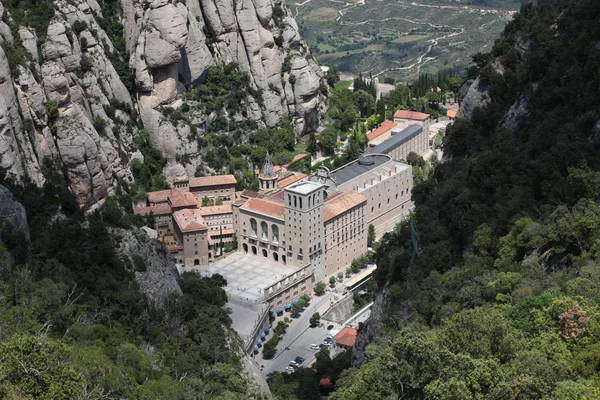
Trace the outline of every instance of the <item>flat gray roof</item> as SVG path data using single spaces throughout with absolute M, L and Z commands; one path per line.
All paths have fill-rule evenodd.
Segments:
M 388 153 L 402 144 L 418 135 L 418 134 L 422 132 L 422 127 L 419 125 L 411 125 L 398 133 L 392 135 L 391 137 L 372 148 L 367 151 L 366 154 L 386 154 Z
M 391 160 L 390 156 L 379 154 L 363 154 L 358 159 L 331 172 L 331 177 L 335 180 L 335 184 L 339 186 L 382 165 Z

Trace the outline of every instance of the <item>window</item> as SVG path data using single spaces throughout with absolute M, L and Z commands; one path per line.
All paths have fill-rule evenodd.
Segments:
M 261 238 L 267 240 L 268 240 L 268 226 L 266 222 L 262 221 L 261 224 Z
M 257 223 L 255 219 L 253 217 L 250 221 L 251 227 L 251 232 L 252 236 L 256 237 L 257 235 Z
M 272 240 L 274 243 L 278 243 L 279 239 L 279 231 L 278 226 L 273 224 L 271 228 L 272 232 Z
M 371 208 L 371 213 L 375 212 L 374 211 L 374 207 Z

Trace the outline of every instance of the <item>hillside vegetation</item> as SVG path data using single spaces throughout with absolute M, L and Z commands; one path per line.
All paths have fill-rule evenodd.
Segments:
M 114 228 L 135 229 L 142 221 L 123 216 L 115 205 L 110 205 L 104 213 L 85 216 L 76 203 L 59 172 L 50 168 L 45 172 L 48 180 L 42 189 L 30 184 L 22 186 L 0 179 L 0 184 L 7 186 L 25 207 L 32 240 L 27 242 L 24 235 L 7 224 L 0 224 L 0 399 L 234 399 L 263 398 L 241 372 L 241 341 L 231 329 L 231 320 L 225 307 L 227 297 L 223 287 L 226 283 L 222 277 L 201 278 L 194 274 L 183 275 L 181 282 L 181 293 L 173 292 L 162 304 L 143 295 L 135 278 L 136 272 L 145 271 L 148 260 L 139 255 L 130 258 L 120 256 L 118 250 L 123 239 L 111 233 Z
M 428 180 L 415 187 L 416 210 L 413 220 L 418 232 L 418 248 L 414 250 L 408 224 L 385 236 L 377 249 L 378 283 L 387 290 L 378 310 L 384 316 L 379 330 L 372 322 L 362 328 L 359 343 L 371 342 L 361 366 L 342 372 L 332 399 L 520 399 L 591 399 L 600 397 L 600 291 L 600 205 L 600 128 L 600 24 L 600 6 L 596 0 L 563 0 L 559 8 L 528 8 L 509 23 L 490 53 L 480 55 L 468 74 L 479 77 L 492 102 L 476 111 L 471 120 L 459 120 L 449 129 L 443 148 L 449 159 L 432 170 Z M 511 107 L 520 117 L 505 118 Z

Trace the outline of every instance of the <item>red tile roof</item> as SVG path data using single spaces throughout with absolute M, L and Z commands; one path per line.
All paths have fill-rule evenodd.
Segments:
M 181 251 L 183 250 L 183 246 L 177 245 L 170 245 L 168 246 L 167 247 L 168 251 L 172 252 L 177 251 Z
M 447 117 L 452 118 L 456 118 L 457 112 L 457 110 L 447 110 Z
M 171 214 L 171 207 L 168 205 L 156 205 L 158 206 L 141 207 L 133 208 L 134 214 L 143 216 L 148 215 L 151 213 L 154 215 L 162 215 Z
M 214 176 L 210 176 L 191 178 L 189 180 L 189 188 L 196 187 L 216 186 L 221 185 L 235 185 L 237 182 L 233 175 L 218 175 Z
M 274 165 L 273 168 L 274 166 L 274 171 L 276 172 L 281 170 L 283 168 L 279 165 Z M 254 172 L 256 176 L 257 174 L 257 177 L 260 173 L 260 169 L 255 169 Z
M 198 209 L 183 209 L 178 211 L 173 212 L 173 217 L 180 230 L 183 232 L 189 232 L 207 230 L 209 229 L 205 226 L 201 215 L 200 214 Z
M 199 211 L 202 216 L 214 215 L 225 214 L 230 214 L 233 212 L 232 209 L 232 204 L 223 204 L 225 205 L 215 206 L 211 206 L 203 207 L 199 208 Z
M 284 219 L 284 208 L 283 204 L 277 203 L 270 201 L 262 199 L 254 198 L 249 198 L 244 205 L 239 208 L 241 209 L 256 212 L 274 217 L 280 219 Z
M 367 134 L 367 137 L 369 141 L 374 139 L 388 131 L 392 129 L 396 126 L 396 123 L 392 121 L 386 120 L 382 123 L 380 127 L 379 127 Z
M 358 334 L 358 330 L 354 328 L 345 327 L 335 336 L 335 340 L 336 344 L 339 344 L 348 347 L 353 347 L 356 341 L 356 337 Z
M 180 191 L 173 191 L 169 197 L 169 202 L 172 208 L 189 207 L 198 207 L 198 201 L 196 197 L 190 192 Z
M 394 118 L 407 119 L 414 120 L 423 121 L 430 117 L 430 115 L 429 114 L 413 111 L 401 110 L 397 110 L 394 115 Z
M 161 190 L 163 191 L 158 191 L 150 192 L 147 194 L 148 200 L 151 204 L 154 203 L 168 202 L 168 197 L 171 193 L 173 191 L 169 190 Z
M 343 193 L 328 197 L 324 203 L 324 223 L 361 204 L 366 203 L 367 199 L 364 195 L 355 191 L 350 191 Z
M 307 177 L 307 175 L 302 173 L 296 172 L 289 172 L 279 178 L 278 179 L 278 188 L 281 189 L 290 185 L 298 181 Z

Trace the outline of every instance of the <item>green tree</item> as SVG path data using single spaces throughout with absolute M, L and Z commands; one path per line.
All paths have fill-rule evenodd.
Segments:
M 335 276 L 331 276 L 329 280 L 330 287 L 335 287 L 336 282 L 336 278 Z
M 337 147 L 338 131 L 333 127 L 328 126 L 318 136 L 319 146 L 324 153 L 329 155 L 334 154 Z
M 314 287 L 314 291 L 316 295 L 320 296 L 324 294 L 326 286 L 324 282 L 320 281 Z
M 318 145 L 315 134 L 311 133 L 307 142 L 307 151 L 313 155 L 313 156 L 317 154 L 318 150 Z
M 309 321 L 311 327 L 316 327 L 320 322 L 321 315 L 317 312 L 312 315 Z
M 330 67 L 326 74 L 325 75 L 325 79 L 326 79 L 329 86 L 333 88 L 335 85 L 340 79 L 338 71 L 335 67 Z
M 376 235 L 375 226 L 372 224 L 370 224 L 368 228 L 367 239 L 367 243 L 368 247 L 372 247 L 376 240 Z

